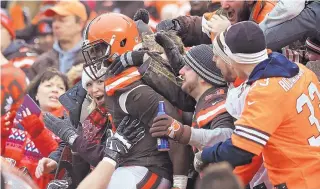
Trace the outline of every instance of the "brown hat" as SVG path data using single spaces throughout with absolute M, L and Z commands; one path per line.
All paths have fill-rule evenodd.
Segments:
M 82 20 L 83 21 L 87 21 L 88 16 L 87 15 L 85 6 L 80 2 L 78 1 L 61 1 L 52 7 L 46 10 L 44 14 L 49 17 L 51 17 L 57 14 L 63 16 L 68 16 L 72 15 L 80 17 Z

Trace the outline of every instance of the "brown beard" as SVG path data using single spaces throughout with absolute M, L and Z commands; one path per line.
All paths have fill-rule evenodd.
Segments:
M 246 2 L 244 2 L 243 6 L 238 12 L 238 16 L 237 14 L 238 19 L 237 22 L 246 21 L 248 21 L 250 17 L 251 13 L 251 9 L 252 9 L 251 5 L 250 5 Z
M 192 92 L 196 89 L 197 85 L 198 81 L 197 83 L 198 80 L 192 83 L 188 83 L 190 84 L 184 89 L 182 89 L 183 91 L 190 95 L 191 95 Z

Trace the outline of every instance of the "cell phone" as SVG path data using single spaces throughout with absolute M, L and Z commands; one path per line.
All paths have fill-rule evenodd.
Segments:
M 41 112 L 41 109 L 40 108 L 29 95 L 26 95 L 24 98 L 24 100 L 22 104 L 16 113 L 16 120 L 18 120 L 18 121 L 23 119 L 22 112 L 27 110 L 26 109 L 27 107 L 30 111 L 32 115 L 33 114 L 39 116 L 40 116 Z

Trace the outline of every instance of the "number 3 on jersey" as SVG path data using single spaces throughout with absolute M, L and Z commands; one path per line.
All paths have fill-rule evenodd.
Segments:
M 315 84 L 314 83 L 310 83 L 308 87 L 308 89 L 309 95 L 307 96 L 306 94 L 302 94 L 297 100 L 296 108 L 298 113 L 301 113 L 303 110 L 303 106 L 306 104 L 310 111 L 309 121 L 311 126 L 315 125 L 317 129 L 319 132 L 319 136 L 315 137 L 315 136 L 310 137 L 308 140 L 310 146 L 320 146 L 320 130 L 319 117 L 315 117 L 315 108 L 320 108 L 320 101 L 319 103 L 320 98 L 320 94 Z M 318 107 L 314 107 L 312 103 L 314 100 L 318 100 Z M 316 95 L 317 97 L 319 99 L 316 99 Z

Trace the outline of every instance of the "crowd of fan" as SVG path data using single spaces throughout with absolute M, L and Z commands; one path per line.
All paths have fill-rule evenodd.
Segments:
M 229 1 L 225 0 L 209 1 L 71 1 L 40 1 L 37 15 L 31 18 L 21 2 L 1 1 L 1 188 L 181 188 L 225 188 L 229 189 L 252 188 L 306 188 L 315 189 L 320 187 L 315 175 L 320 175 L 319 165 L 320 161 L 319 122 L 320 39 L 320 1 L 288 0 Z M 287 119 L 276 123 L 268 120 L 279 120 L 278 109 L 269 110 L 266 106 L 281 106 L 277 103 L 282 97 L 290 102 L 290 98 L 272 88 L 264 91 L 262 81 L 269 85 L 269 78 L 290 78 L 278 82 L 284 90 L 290 91 L 301 78 L 306 76 L 312 101 L 308 104 L 311 114 L 306 115 L 313 129 L 319 132 L 310 143 L 312 149 L 303 146 L 303 142 L 291 143 L 306 149 L 295 153 L 310 153 L 310 164 L 302 165 L 293 158 L 305 158 L 279 150 L 280 157 L 270 157 L 267 151 L 274 147 L 273 143 L 281 144 L 282 135 L 274 132 L 283 132 L 294 137 L 303 137 L 304 128 L 298 128 L 297 123 L 305 124 L 304 120 Z M 270 132 L 250 127 L 262 119 L 263 125 L 285 125 L 279 130 Z M 42 111 L 38 114 L 30 107 L 24 107 L 23 111 L 17 112 L 25 100 L 27 93 Z M 254 95 L 261 97 L 273 92 L 278 94 L 271 101 L 263 100 L 265 105 L 248 107 L 256 102 Z M 170 151 L 157 151 L 157 138 L 169 137 Z M 164 101 L 166 115 L 157 115 L 159 101 Z M 279 164 L 285 164 L 287 170 L 279 170 Z M 280 112 L 284 113 L 294 111 L 283 108 Z M 302 176 L 314 175 L 309 180 Z M 251 143 L 242 141 L 251 139 Z M 268 149 L 263 152 L 261 146 Z M 247 150 L 240 147 L 249 146 Z

